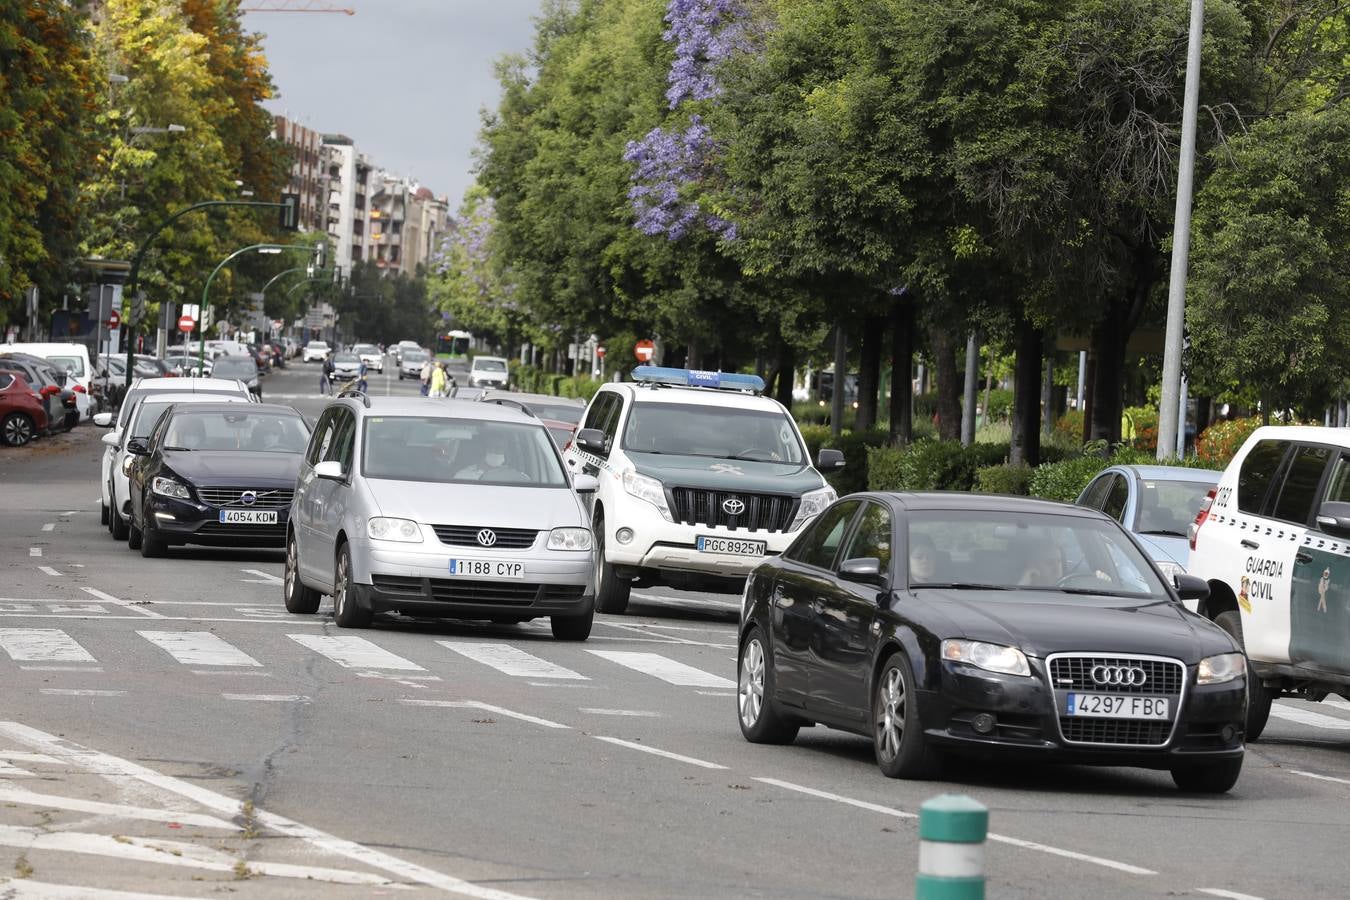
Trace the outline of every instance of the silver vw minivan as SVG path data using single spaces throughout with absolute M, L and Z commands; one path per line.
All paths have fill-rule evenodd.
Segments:
M 341 627 L 365 627 L 375 613 L 396 611 L 405 615 L 517 622 L 548 615 L 555 639 L 583 640 L 590 635 L 594 611 L 594 558 L 589 518 L 579 494 L 597 490 L 593 476 L 568 476 L 546 427 L 527 412 L 506 406 L 429 398 L 371 398 L 361 395 L 337 398 L 320 415 L 299 473 L 287 534 L 284 593 L 288 612 L 315 613 L 322 593 L 333 596 L 335 621 Z

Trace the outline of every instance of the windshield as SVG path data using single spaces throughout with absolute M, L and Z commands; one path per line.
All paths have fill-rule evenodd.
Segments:
M 1194 519 L 1208 491 L 1214 487 L 1215 482 L 1189 481 L 1155 481 L 1143 480 L 1134 530 L 1139 533 L 1166 536 L 1185 537 L 1189 525 Z
M 378 355 L 379 351 L 376 346 L 368 344 L 358 344 L 353 348 L 353 352 L 359 355 Z
M 477 371 L 499 372 L 503 372 L 507 371 L 507 365 L 503 360 L 497 359 L 479 358 L 474 360 L 473 369 Z
M 251 379 L 257 376 L 257 365 L 249 358 L 223 357 L 215 361 L 212 371 L 213 377 L 224 378 L 236 378 Z
M 574 425 L 579 423 L 585 410 L 583 406 L 552 404 L 545 402 L 528 401 L 526 404 L 533 413 L 540 418 L 569 423 Z
M 429 417 L 370 417 L 366 419 L 362 448 L 362 472 L 368 478 L 445 483 L 479 483 L 531 487 L 561 488 L 568 485 L 558 454 L 545 429 L 536 425 Z
M 242 404 L 238 412 L 176 410 L 163 439 L 164 449 L 200 451 L 231 451 L 301 453 L 305 450 L 310 432 L 299 415 L 273 411 L 253 411 Z
M 83 377 L 85 374 L 84 366 L 82 358 L 75 356 L 51 356 L 46 358 L 56 367 L 76 377 Z
M 1115 523 L 1087 517 L 994 510 L 914 510 L 908 516 L 909 580 L 912 588 L 937 587 L 1012 589 L 1017 587 L 1097 595 L 1168 597 L 1167 591 L 1144 556 Z
M 355 353 L 349 352 L 341 352 L 333 356 L 334 363 L 351 363 L 356 364 L 360 362 L 360 358 Z
M 405 351 L 402 355 L 404 363 L 425 362 L 428 358 L 428 353 L 419 350 L 417 351 Z
M 801 465 L 805 458 L 805 453 L 787 416 L 779 411 L 654 402 L 634 403 L 624 434 L 623 448 L 630 451 Z

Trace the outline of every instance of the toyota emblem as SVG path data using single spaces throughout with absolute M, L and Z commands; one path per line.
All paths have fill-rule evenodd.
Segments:
M 746 508 L 746 504 L 739 498 L 733 497 L 724 501 L 721 505 L 724 512 L 730 516 L 738 516 L 744 512 Z
M 246 506 L 252 506 L 257 500 L 257 493 L 249 489 L 249 491 L 244 491 L 241 495 L 240 502 Z
M 1144 685 L 1147 680 L 1147 675 L 1144 669 L 1138 666 L 1119 666 L 1097 665 L 1092 668 L 1091 677 L 1096 684 L 1106 686 L 1135 687 Z
M 497 536 L 493 530 L 484 528 L 478 531 L 477 536 L 478 543 L 482 546 L 489 547 L 494 545 L 497 541 Z

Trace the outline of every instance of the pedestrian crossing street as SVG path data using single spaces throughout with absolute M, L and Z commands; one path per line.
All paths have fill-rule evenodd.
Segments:
M 259 639 L 260 647 L 241 647 L 211 632 L 156 629 L 95 633 L 78 639 L 62 628 L 26 627 L 0 627 L 0 651 L 22 670 L 104 671 L 113 668 L 144 668 L 142 652 L 152 652 L 158 661 L 173 661 L 197 673 L 238 671 L 243 674 L 278 665 L 304 668 L 312 655 L 356 674 L 382 674 L 436 680 L 438 675 L 416 674 L 437 671 L 453 674 L 457 665 L 469 664 L 533 683 L 588 682 L 612 678 L 624 669 L 673 686 L 730 692 L 735 690 L 734 661 L 722 651 L 707 656 L 725 675 L 653 652 L 605 650 L 539 641 L 539 655 L 505 642 L 448 640 L 402 641 L 399 654 L 376 642 L 378 638 L 347 635 L 286 634 L 283 641 Z M 560 653 L 570 656 L 568 666 L 547 657 Z M 93 645 L 94 641 L 111 641 L 105 652 Z

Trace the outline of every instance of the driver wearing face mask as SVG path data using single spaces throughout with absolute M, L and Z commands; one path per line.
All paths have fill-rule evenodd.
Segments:
M 505 441 L 499 436 L 489 436 L 483 439 L 480 460 L 456 473 L 456 479 L 469 480 L 480 480 L 488 473 L 495 469 L 500 469 L 506 467 Z

